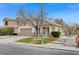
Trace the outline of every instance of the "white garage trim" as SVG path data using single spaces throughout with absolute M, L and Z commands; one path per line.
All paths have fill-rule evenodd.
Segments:
M 18 29 L 18 33 L 20 33 L 20 29 L 32 28 L 32 33 L 36 32 L 35 31 L 35 28 L 29 25 L 24 25 L 26 26 L 20 26 Z

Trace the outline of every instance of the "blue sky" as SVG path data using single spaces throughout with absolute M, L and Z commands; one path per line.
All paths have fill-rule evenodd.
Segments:
M 77 3 L 45 3 L 44 6 L 46 9 L 46 11 L 50 17 L 56 18 L 60 18 L 65 19 L 63 20 L 67 23 L 78 23 L 79 21 L 79 4 Z M 0 26 L 4 25 L 3 24 L 3 21 L 2 21 L 5 17 L 12 18 L 16 18 L 18 9 L 23 8 L 27 11 L 28 10 L 30 10 L 34 12 L 35 13 L 39 12 L 38 11 L 38 9 L 40 5 L 39 3 L 34 3 L 36 4 L 32 3 L 34 4 L 30 3 L 31 4 L 27 3 L 23 4 L 24 3 L 17 3 L 19 4 L 15 3 L 17 4 L 13 3 L 3 3 L 1 4 L 0 2 Z

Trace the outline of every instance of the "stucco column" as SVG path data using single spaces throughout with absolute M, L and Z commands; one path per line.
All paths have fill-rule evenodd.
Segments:
M 49 29 L 49 35 L 51 35 L 52 30 L 52 26 L 50 26 Z
M 48 36 L 48 27 L 46 27 L 46 31 L 45 35 Z
M 43 27 L 40 27 L 40 34 L 43 34 Z

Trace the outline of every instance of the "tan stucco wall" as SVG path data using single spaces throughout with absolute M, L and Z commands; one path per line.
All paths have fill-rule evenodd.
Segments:
M 8 21 L 8 25 L 6 26 L 11 27 L 18 27 L 18 26 L 17 22 Z
M 51 33 L 53 31 L 60 31 L 62 36 L 63 34 L 64 36 L 64 31 L 62 27 L 52 26 L 49 27 L 49 32 Z

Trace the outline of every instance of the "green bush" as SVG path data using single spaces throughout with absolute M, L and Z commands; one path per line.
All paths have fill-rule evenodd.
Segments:
M 0 35 L 2 35 L 2 29 L 0 29 Z
M 51 35 L 54 37 L 59 38 L 61 33 L 62 32 L 54 31 L 50 33 L 52 34 Z
M 0 29 L 0 35 L 12 35 L 14 31 L 14 29 L 9 27 L 8 28 L 4 28 Z

